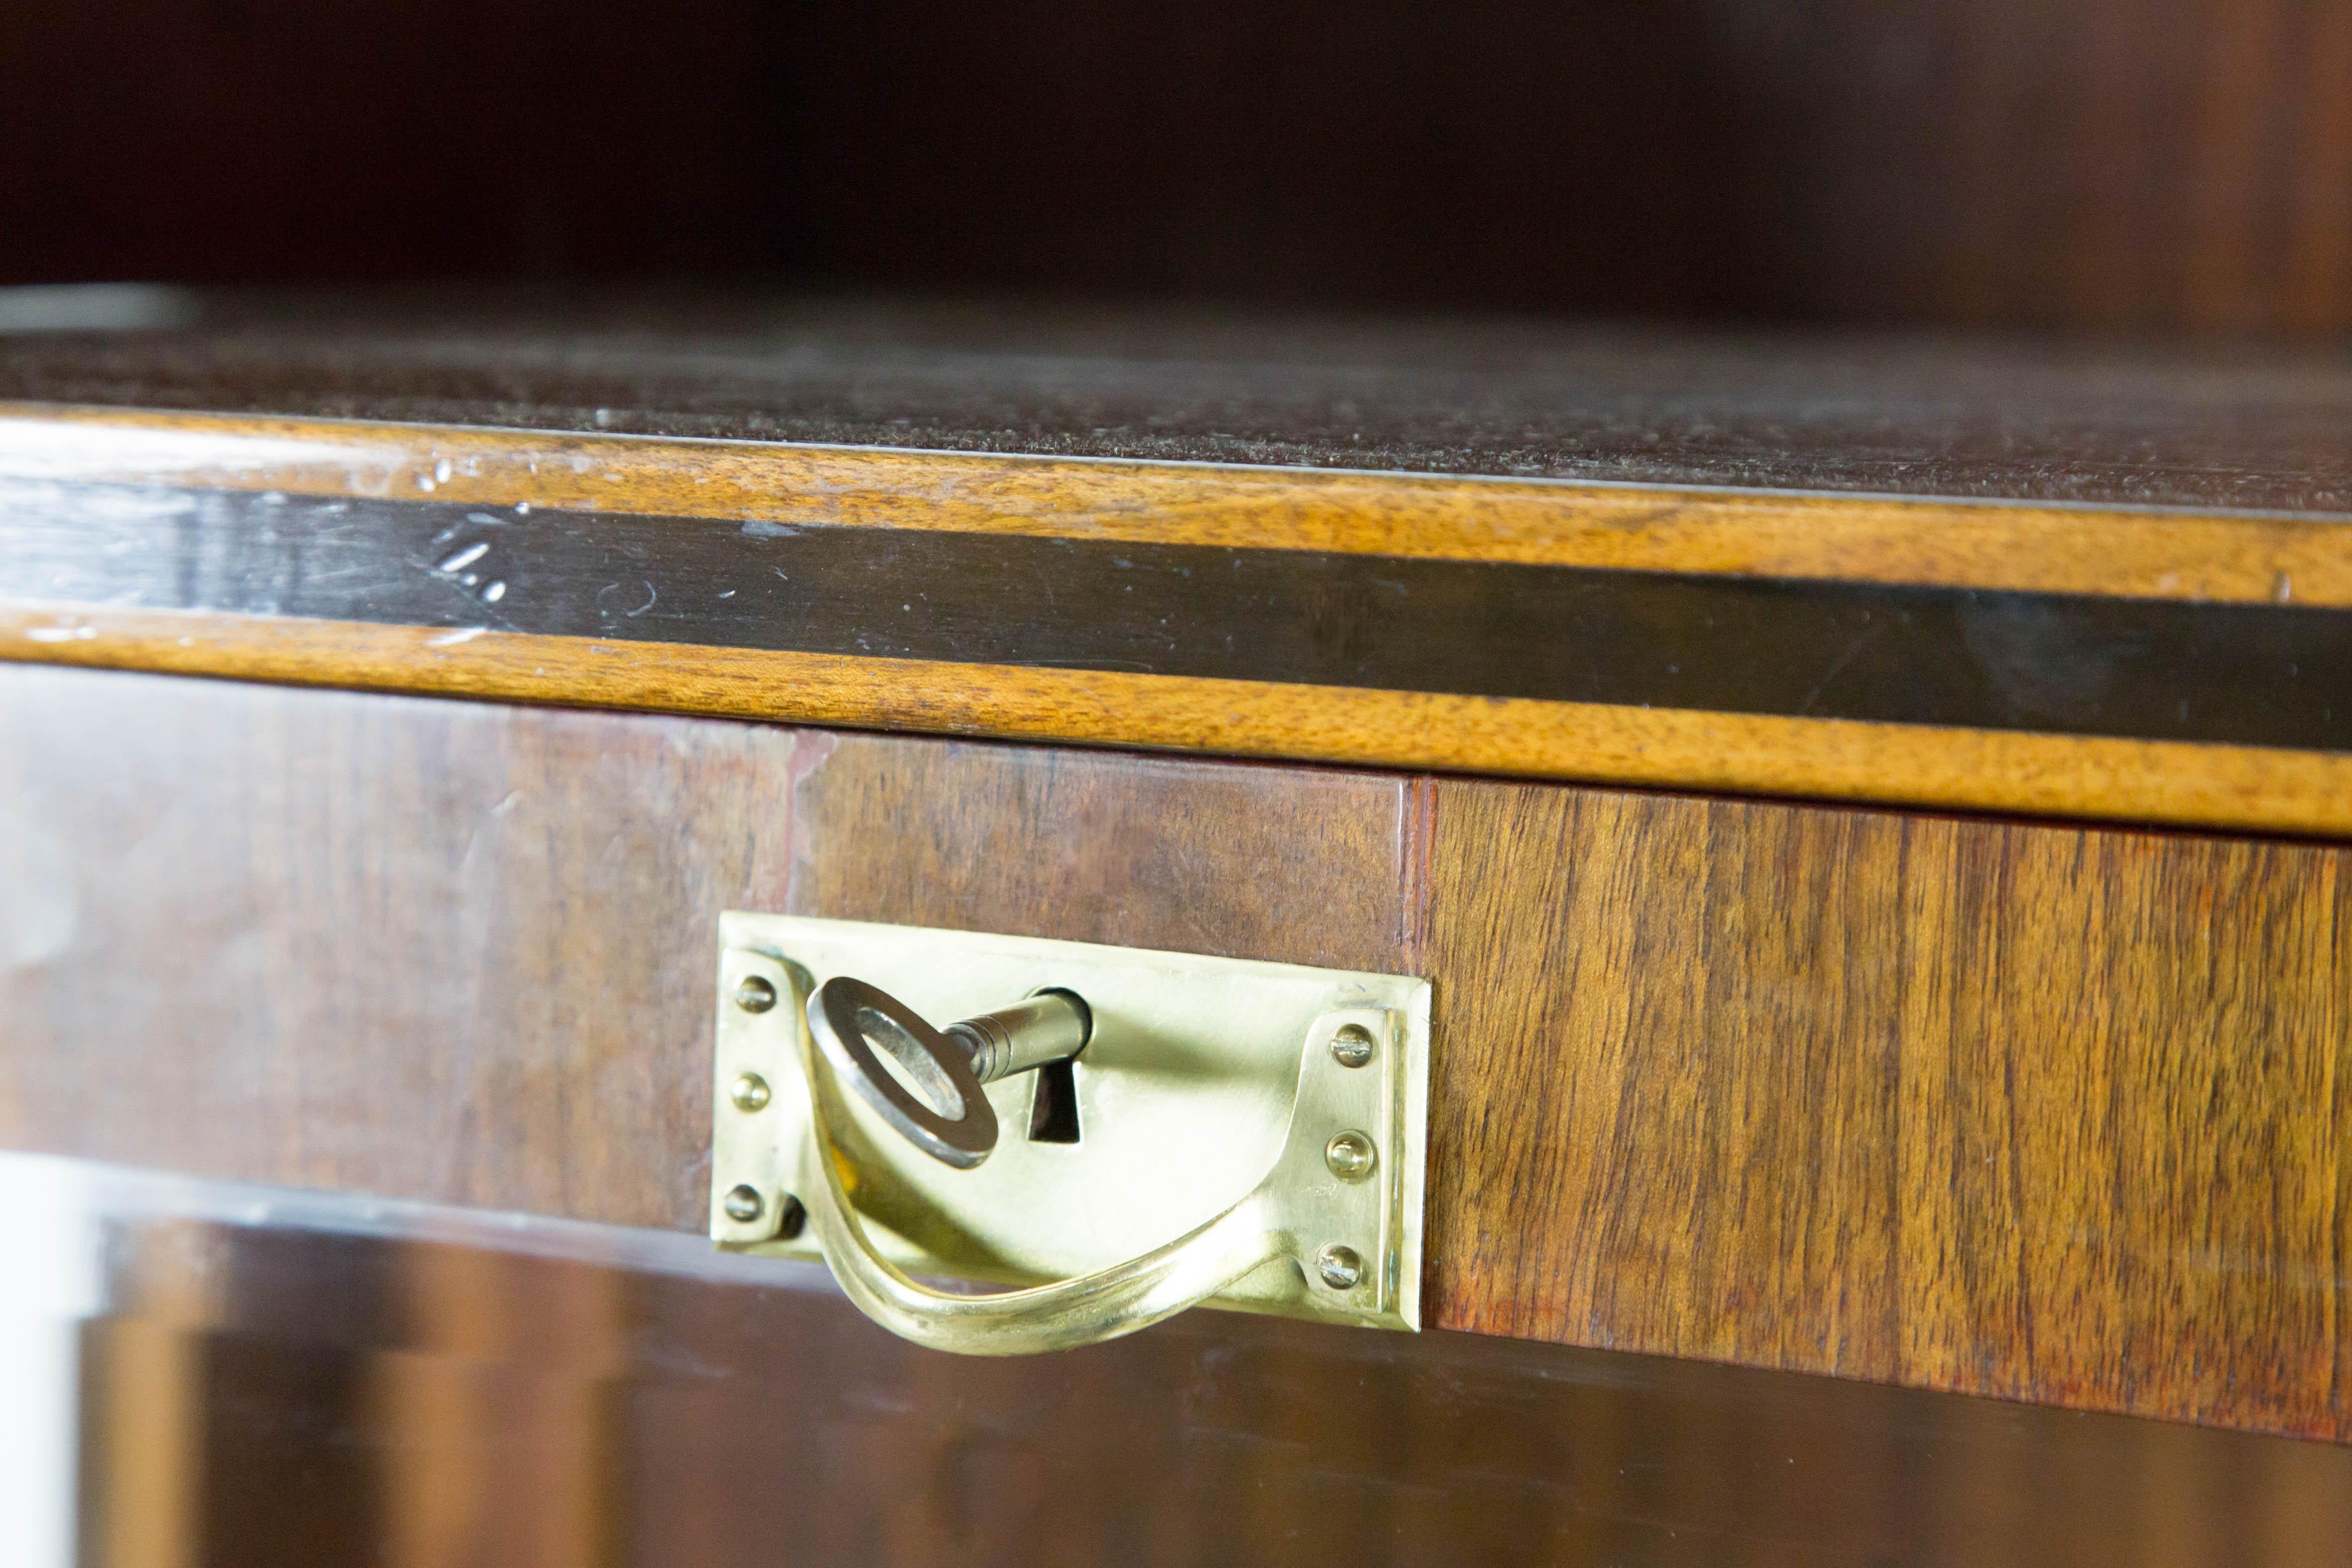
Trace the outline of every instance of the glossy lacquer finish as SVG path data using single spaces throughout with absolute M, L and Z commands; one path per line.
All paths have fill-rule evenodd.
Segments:
M 459 641 L 488 632 L 940 663 L 1117 672 L 1213 680 L 2323 751 L 2352 752 L 2352 700 L 2336 672 L 2352 655 L 2352 609 L 1734 576 L 915 529 L 811 526 L 535 508 L 521 513 L 408 499 L 321 499 L 0 482 L 0 599 L 428 627 Z
M 0 691 L 0 1145 L 277 1182 L 700 1233 L 707 1218 L 716 915 L 731 907 L 1430 976 L 1434 987 L 1424 1322 L 1528 1339 L 1689 1356 L 2314 1436 L 2349 1436 L 2341 1169 L 2352 1068 L 2352 852 L 2325 845 L 2113 831 L 1742 801 L 1003 746 L 17 668 Z
M 2342 519 L 1563 484 L 1554 480 L 1152 463 L 0 405 L 0 658 L 911 730 L 2263 830 L 2352 832 L 2352 555 Z
M 2328 1564 L 2352 1552 L 2352 1454 L 2336 1447 L 1774 1373 L 1447 1334 L 1372 1335 L 1209 1312 L 1045 1363 L 980 1363 L 919 1351 L 876 1332 L 809 1267 L 712 1256 L 693 1238 L 160 1178 L 82 1163 L 0 1156 L 0 1241 L 37 1281 L 0 1308 L 0 1447 L 20 1461 L 0 1474 L 0 1549 L 20 1568 L 161 1568 L 175 1564 L 607 1565 L 1236 1563 L 2020 1565 Z

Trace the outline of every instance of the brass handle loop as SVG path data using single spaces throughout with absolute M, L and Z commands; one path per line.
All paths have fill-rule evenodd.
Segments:
M 722 917 L 713 1079 L 710 1236 L 727 1250 L 824 1261 L 858 1310 L 910 1342 L 966 1354 L 1023 1354 L 1074 1348 L 1138 1331 L 1198 1303 L 1307 1320 L 1408 1330 L 1418 1328 L 1429 983 L 1418 979 L 1001 936 L 731 911 Z
M 814 1041 L 819 1009 L 812 997 L 810 1029 L 800 1031 L 802 1060 L 809 1089 L 813 1181 L 803 1183 L 809 1223 L 828 1267 L 847 1295 L 867 1316 L 907 1340 L 936 1349 L 970 1354 L 1015 1355 L 1070 1349 L 1135 1332 L 1202 1300 L 1290 1249 L 1274 1225 L 1263 1185 L 1221 1214 L 1182 1237 L 1117 1267 L 1050 1284 L 986 1295 L 962 1295 L 930 1289 L 904 1273 L 877 1249 L 848 1195 L 855 1163 L 830 1131 L 828 1107 L 836 1100 L 830 1054 Z

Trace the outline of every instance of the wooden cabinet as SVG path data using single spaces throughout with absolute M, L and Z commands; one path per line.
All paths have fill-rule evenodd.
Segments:
M 335 1331 L 373 1353 L 490 1335 L 527 1377 L 539 1289 L 567 1314 L 547 1353 L 657 1383 L 638 1332 L 705 1346 L 736 1425 L 826 1487 L 825 1555 L 915 1561 L 957 1541 L 973 1560 L 1247 1557 L 1332 1525 L 1331 1463 L 1362 1500 L 1363 1560 L 1697 1560 L 1627 1513 L 1687 1523 L 1725 1560 L 1777 1560 L 1735 1518 L 1816 1561 L 2126 1559 L 2115 1497 L 2180 1508 L 2217 1542 L 2259 1514 L 2282 1563 L 2340 1555 L 2347 1185 L 2352 912 L 2352 556 L 2324 428 L 2352 383 L 2312 368 L 1945 363 L 1917 349 L 1866 367 L 1879 402 L 1827 419 L 1812 394 L 1854 366 L 1796 353 L 1748 388 L 1744 431 L 1694 416 L 1640 451 L 1572 455 L 1679 358 L 1538 342 L 1480 382 L 1495 408 L 1581 412 L 1448 426 L 1479 342 L 1258 365 L 1102 358 L 1086 397 L 1033 364 L 961 359 L 920 334 L 812 375 L 786 355 L 708 371 L 709 345 L 583 349 L 560 333 L 491 345 L 362 322 L 278 339 L 253 326 L 0 349 L 0 1143 L 207 1179 L 478 1210 L 658 1232 L 701 1231 L 710 1162 L 710 974 L 718 913 L 737 907 L 1423 975 L 1434 984 L 1423 1344 L 1198 1314 L 1055 1370 L 978 1372 L 897 1347 L 832 1300 L 643 1235 L 591 1267 L 509 1260 L 478 1231 L 386 1246 L 403 1282 L 348 1288 L 400 1329 Z M 725 1562 L 751 1539 L 709 1520 L 773 1471 L 698 1450 L 629 1496 Z M 1242 1511 L 1213 1522 L 1147 1489 L 1067 1498 L 1093 1434 L 1135 1422 L 1118 1454 Z M 369 1384 L 367 1431 L 463 1434 L 429 1366 Z M 247 1269 L 292 1257 L 324 1292 L 356 1255 L 200 1214 Z M 650 1475 L 642 1414 L 575 1418 L 572 1482 L 617 1453 Z M 367 1487 L 469 1497 L 458 1460 L 408 1454 Z M 217 1341 L 259 1309 L 212 1299 L 149 1314 Z M 862 1453 L 929 1499 L 919 1521 L 842 1470 Z M 1220 377 L 1278 389 L 1202 414 L 1169 388 Z M 92 1363 L 131 1377 L 145 1309 L 126 1308 Z M 1346 462 L 1343 407 L 1389 433 Z M 583 1502 L 582 1541 L 645 1541 Z M 2074 1492 L 1992 1479 L 2047 1467 L 2084 1478 Z M 1087 424 L 1105 381 L 1140 410 Z M 2210 1489 L 2165 1502 L 2168 1465 Z M 1594 1453 L 1668 1480 L 1609 1480 Z

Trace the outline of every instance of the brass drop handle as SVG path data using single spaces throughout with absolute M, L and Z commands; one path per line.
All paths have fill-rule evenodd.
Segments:
M 712 1238 L 724 1247 L 824 1262 L 859 1309 L 905 1339 L 947 1351 L 995 1356 L 1066 1349 L 1128 1333 L 1202 1300 L 1323 1321 L 1409 1329 L 1417 1326 L 1429 984 L 1418 979 L 997 935 L 730 911 L 722 917 L 713 1074 Z M 1018 1073 L 1040 1070 L 1017 1127 L 1007 1127 Z
M 835 1083 L 845 1082 L 915 1145 L 952 1166 L 977 1167 L 996 1142 L 998 1123 L 980 1086 L 988 1079 L 1066 1058 L 1083 1047 L 1090 1023 L 1083 1002 L 1068 992 L 1043 991 L 1015 1006 L 936 1030 L 889 994 L 855 978 L 836 977 L 819 985 L 808 1001 L 802 1057 L 810 1099 L 814 1181 L 803 1192 L 809 1224 L 827 1265 L 852 1300 L 870 1318 L 913 1342 L 968 1354 L 1011 1355 L 1069 1349 L 1129 1333 L 1166 1318 L 1300 1247 L 1264 1185 L 1183 1237 L 1108 1269 L 1025 1289 L 976 1296 L 926 1286 L 892 1263 L 872 1239 L 850 1196 L 855 1158 L 834 1139 L 827 1109 Z M 961 1115 L 950 1120 L 916 1098 L 882 1066 L 874 1050 L 877 1043 L 928 1090 L 960 1096 Z
M 1074 1058 L 1084 1049 L 1091 1032 L 1091 1015 L 1083 1000 L 1069 991 L 1045 989 L 1010 1006 L 936 1029 L 888 992 L 852 976 L 836 976 L 819 985 L 808 1000 L 806 1014 L 811 1035 L 836 1072 L 886 1122 L 924 1152 L 948 1165 L 969 1170 L 984 1162 L 999 1142 L 1000 1125 L 982 1086 L 1007 1077 Z M 884 1065 L 885 1054 L 924 1092 L 917 1095 Z

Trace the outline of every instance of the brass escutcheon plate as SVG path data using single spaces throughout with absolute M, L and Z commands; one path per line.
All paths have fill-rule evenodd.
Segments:
M 1094 1035 L 1072 1069 L 1078 1117 L 1076 1142 L 1038 1142 L 1029 1136 L 1038 1074 L 1023 1074 L 986 1087 L 1003 1138 L 980 1167 L 959 1171 L 923 1155 L 861 1103 L 849 1103 L 843 1142 L 857 1170 L 852 1198 L 892 1262 L 911 1273 L 1013 1288 L 1087 1274 L 1121 1264 L 1184 1235 L 1265 1184 L 1274 1200 L 1289 1250 L 1209 1300 L 1213 1305 L 1408 1331 L 1419 1326 L 1430 985 L 1421 979 L 989 934 L 728 911 L 720 922 L 710 1237 L 730 1250 L 814 1259 L 814 1240 L 777 1233 L 812 1174 L 809 1100 L 801 1058 L 806 995 L 825 980 L 845 973 L 884 988 L 937 1025 L 1004 1005 L 1045 986 L 1076 991 L 1093 1011 Z M 1325 1247 L 1345 1247 L 1364 1261 L 1359 1283 L 1339 1288 L 1315 1263 Z M 775 985 L 776 1005 L 755 1012 L 737 1000 L 747 979 Z M 762 1199 L 755 1218 L 730 1217 L 728 1194 L 748 1185 Z M 747 1074 L 766 1092 L 743 1092 Z

